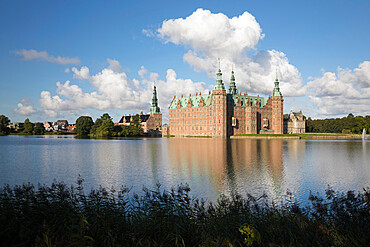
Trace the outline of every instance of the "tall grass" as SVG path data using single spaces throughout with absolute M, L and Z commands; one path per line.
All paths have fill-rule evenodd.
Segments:
M 360 193 L 349 192 L 345 194 L 337 194 L 329 188 L 324 198 L 316 195 L 310 195 L 311 205 L 303 207 L 297 204 L 285 204 L 278 206 L 264 204 L 261 200 L 250 196 L 243 198 L 238 195 L 231 197 L 221 196 L 216 203 L 210 203 L 190 196 L 190 188 L 186 185 L 181 185 L 168 191 L 162 190 L 159 184 L 154 190 L 145 189 L 141 195 L 132 193 L 125 186 L 117 190 L 100 187 L 88 193 L 84 192 L 83 179 L 79 178 L 75 187 L 55 182 L 50 186 L 35 186 L 28 184 L 13 187 L 6 185 L 0 189 L 0 242 L 2 246 L 366 246 L 370 241 L 370 193 L 367 189 Z

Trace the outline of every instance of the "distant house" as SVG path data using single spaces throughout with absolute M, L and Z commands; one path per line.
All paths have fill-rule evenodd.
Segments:
M 50 132 L 64 131 L 68 131 L 68 127 L 69 125 L 67 120 L 58 120 L 55 122 L 48 121 L 44 123 L 44 125 L 45 131 Z
M 54 131 L 53 124 L 53 122 L 48 122 L 48 121 L 44 123 L 44 127 L 46 132 L 50 132 Z
M 158 102 L 156 90 L 156 86 L 154 86 L 153 90 L 152 101 L 152 105 L 150 108 L 150 114 L 145 114 L 144 115 L 142 111 L 139 116 L 139 121 L 142 127 L 145 134 L 152 135 L 161 135 L 162 129 L 162 112 L 161 114 L 160 109 L 158 106 Z M 118 123 L 120 125 L 130 125 L 130 124 L 133 120 L 134 115 L 123 115 Z
M 162 130 L 161 121 L 161 115 L 157 114 L 144 114 L 141 112 L 139 116 L 139 121 L 143 129 L 143 133 L 148 133 L 157 131 L 157 132 Z M 123 115 L 118 123 L 120 125 L 130 125 L 133 120 L 134 115 Z
M 69 124 L 67 127 L 67 131 L 70 132 L 74 132 L 76 126 L 74 125 L 76 124 Z
M 8 127 L 8 128 L 14 131 L 17 131 L 18 132 L 23 130 L 24 128 L 24 123 L 16 122 L 18 123 L 12 123 L 6 126 Z
M 291 111 L 288 117 L 289 118 L 285 120 L 286 122 L 287 133 L 290 134 L 305 133 L 305 118 L 302 113 L 302 111 L 296 112 Z
M 56 122 L 58 126 L 58 130 L 66 130 L 68 126 L 68 121 L 66 120 L 57 120 L 57 122 Z

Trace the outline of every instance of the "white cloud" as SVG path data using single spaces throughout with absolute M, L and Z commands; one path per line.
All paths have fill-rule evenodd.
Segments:
M 183 59 L 197 71 L 203 71 L 207 73 L 209 77 L 214 78 L 218 66 L 217 62 L 217 58 L 221 58 L 221 68 L 224 74 L 224 81 L 229 82 L 232 64 L 235 64 L 235 73 L 237 86 L 242 90 L 246 90 L 249 92 L 270 94 L 272 91 L 277 68 L 281 86 L 282 92 L 284 96 L 301 96 L 305 94 L 305 88 L 302 84 L 301 76 L 297 68 L 289 63 L 288 59 L 284 53 L 275 50 L 259 51 L 253 56 L 247 54 L 248 51 L 255 50 L 260 40 L 263 39 L 264 35 L 257 21 L 250 13 L 246 12 L 237 17 L 229 18 L 225 15 L 221 13 L 216 14 L 212 13 L 208 10 L 198 9 L 188 17 L 184 18 L 172 19 L 163 21 L 161 27 L 157 29 L 157 36 L 166 42 L 170 42 L 190 48 L 184 56 Z
M 68 69 L 67 67 L 65 70 L 65 73 L 69 73 L 70 71 L 69 67 Z
M 322 77 L 313 79 L 307 83 L 307 87 L 310 100 L 313 103 L 317 110 L 317 117 L 321 117 L 329 115 L 344 115 L 351 113 L 358 115 L 370 115 L 370 61 L 364 61 L 359 66 L 359 67 L 352 70 L 338 67 L 337 73 L 331 72 L 323 72 Z
M 143 65 L 142 67 L 141 65 L 141 68 L 138 72 L 139 75 L 143 80 L 144 78 L 148 72 Z
M 80 61 L 78 57 L 73 58 L 57 56 L 57 57 L 50 55 L 45 51 L 39 51 L 31 49 L 30 50 L 23 49 L 21 50 L 17 50 L 12 52 L 17 55 L 22 56 L 24 60 L 38 60 L 65 65 L 63 64 L 80 64 Z
M 89 69 L 88 67 L 84 66 L 79 70 L 75 67 L 72 68 L 73 73 L 74 73 L 73 77 L 77 79 L 88 79 L 90 78 Z
M 57 88 L 56 93 L 53 97 L 49 91 L 42 91 L 41 94 L 40 104 L 46 114 L 51 117 L 55 117 L 64 113 L 74 114 L 75 112 L 81 113 L 83 109 L 110 110 L 115 109 L 128 110 L 136 112 L 142 111 L 148 113 L 150 106 L 153 87 L 153 78 L 155 78 L 157 88 L 159 103 L 163 113 L 167 115 L 167 109 L 174 95 L 185 94 L 199 92 L 205 92 L 207 86 L 202 82 L 194 82 L 189 79 L 182 79 L 178 78 L 174 70 L 168 68 L 167 73 L 166 80 L 159 80 L 159 74 L 153 72 L 149 73 L 149 78 L 145 77 L 148 72 L 143 65 L 138 73 L 142 75 L 141 80 L 128 78 L 125 72 L 116 72 L 109 68 L 104 69 L 95 75 L 91 75 L 88 67 L 85 66 L 79 69 L 71 68 L 74 73 L 74 78 L 83 79 L 87 79 L 93 88 L 92 92 L 83 92 L 82 88 L 68 81 L 64 83 L 56 82 Z
M 17 104 L 17 108 L 13 110 L 16 114 L 25 116 L 29 116 L 38 111 L 35 108 L 30 105 L 24 102 L 28 102 L 24 99 L 20 102 L 23 102 Z
M 109 59 L 108 57 L 107 62 L 109 63 L 109 67 L 108 68 L 116 72 L 124 72 L 124 70 L 120 64 L 119 61 L 118 61 L 114 59 Z

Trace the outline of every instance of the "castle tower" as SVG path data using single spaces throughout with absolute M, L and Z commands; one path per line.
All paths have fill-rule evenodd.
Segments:
M 150 114 L 160 114 L 160 108 L 158 106 L 158 102 L 156 90 L 156 86 L 154 86 L 152 98 L 152 104 L 150 108 Z
M 232 74 L 230 80 L 229 93 L 232 94 L 237 94 L 238 92 L 237 88 L 236 87 L 234 73 L 233 68 L 232 70 Z
M 147 122 L 147 128 L 159 132 L 157 131 L 162 131 L 162 114 L 158 105 L 158 101 L 157 97 L 156 86 L 154 86 L 153 91 L 152 100 L 152 104 L 150 108 L 150 116 Z M 159 133 L 154 133 L 157 134 Z
M 283 97 L 281 91 L 280 93 L 279 82 L 277 76 L 276 77 L 274 84 L 275 84 L 271 99 L 272 101 L 272 130 L 274 130 L 274 134 L 283 134 Z
M 213 126 L 213 136 L 220 137 L 226 137 L 227 135 L 227 96 L 225 88 L 223 83 L 221 70 L 220 67 L 220 59 L 219 62 L 219 68 L 217 74 L 216 85 L 213 91 L 212 92 L 212 115 L 214 116 L 213 121 L 214 119 Z

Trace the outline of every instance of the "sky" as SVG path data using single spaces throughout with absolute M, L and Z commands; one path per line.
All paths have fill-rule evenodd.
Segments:
M 23 122 L 27 117 L 33 122 L 55 121 L 59 119 L 66 119 L 73 124 L 80 115 L 91 115 L 94 120 L 107 111 L 117 123 L 122 115 L 149 111 L 154 83 L 157 87 L 159 105 L 163 114 L 164 123 L 168 121 L 168 107 L 174 96 L 194 94 L 198 92 L 206 93 L 214 87 L 219 57 L 225 85 L 229 85 L 232 67 L 234 67 L 237 88 L 244 94 L 266 96 L 271 95 L 277 74 L 284 99 L 284 113 L 301 110 L 306 117 L 319 118 L 343 117 L 351 113 L 355 115 L 370 115 L 370 10 L 370 1 L 224 1 L 91 1 L 13 1 L 0 0 L 0 114 L 4 114 L 13 122 Z

